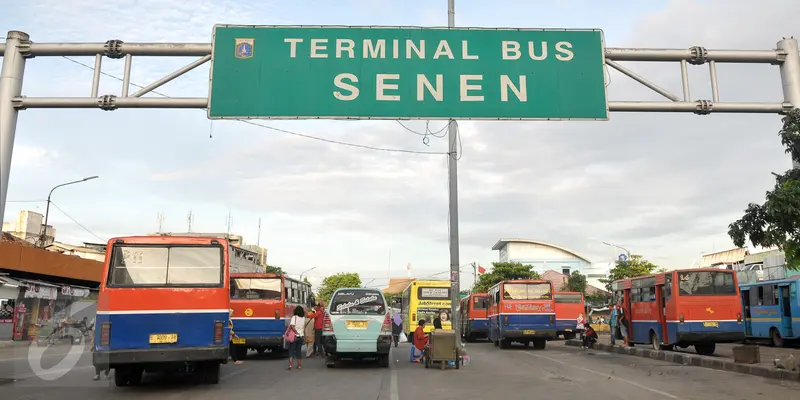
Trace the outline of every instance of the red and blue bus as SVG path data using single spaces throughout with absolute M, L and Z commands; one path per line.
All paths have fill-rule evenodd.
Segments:
M 545 349 L 547 340 L 555 339 L 556 335 L 554 292 L 552 282 L 544 280 L 514 280 L 510 281 L 502 281 L 488 290 L 488 315 L 490 327 L 489 338 L 495 345 L 505 349 L 515 342 L 524 344 L 527 348 L 532 342 L 535 349 Z
M 572 339 L 576 338 L 578 317 L 585 314 L 585 302 L 583 293 L 577 292 L 555 292 L 555 301 L 556 323 L 557 335 L 563 335 L 565 339 Z
M 201 374 L 206 383 L 216 384 L 219 380 L 220 364 L 226 363 L 229 355 L 229 245 L 226 240 L 214 238 L 166 236 L 115 237 L 108 242 L 104 271 L 98 299 L 93 359 L 94 365 L 115 370 L 114 377 L 116 386 L 140 385 L 144 371 L 191 371 Z
M 488 310 L 487 306 L 488 294 L 482 293 L 480 294 L 473 294 L 461 299 L 461 315 L 462 335 L 467 342 L 473 342 L 479 338 L 484 338 L 488 337 L 489 326 L 488 321 Z
M 616 281 L 612 283 L 615 300 L 622 300 L 624 312 L 630 317 L 627 327 L 629 334 L 629 342 L 637 344 L 650 344 L 655 349 L 672 349 L 676 346 L 683 348 L 694 346 L 696 353 L 703 355 L 711 355 L 715 352 L 716 344 L 742 341 L 745 337 L 739 292 L 735 271 L 710 268 L 697 268 L 671 271 L 645 276 Z
M 314 302 L 310 284 L 282 275 L 263 273 L 232 273 L 230 287 L 233 330 L 236 336 L 230 340 L 238 359 L 245 359 L 249 348 L 255 350 L 260 354 L 267 350 L 284 357 L 288 354 L 283 347 L 283 335 L 296 306 L 301 305 L 308 310 Z

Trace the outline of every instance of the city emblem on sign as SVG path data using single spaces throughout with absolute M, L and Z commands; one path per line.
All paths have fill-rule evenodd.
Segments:
M 244 313 L 245 313 L 246 316 L 249 317 L 253 315 L 253 310 L 251 308 L 247 308 Z
M 254 53 L 254 43 L 255 39 L 239 38 L 235 38 L 235 57 L 241 59 L 248 59 L 253 57 Z

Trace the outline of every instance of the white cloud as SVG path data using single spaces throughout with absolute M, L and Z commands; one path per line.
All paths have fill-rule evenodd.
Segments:
M 195 210 L 195 230 L 224 231 L 229 208 L 235 217 L 233 229 L 255 242 L 259 217 L 262 221 L 262 241 L 270 250 L 270 262 L 297 273 L 314 264 L 319 278 L 330 272 L 357 271 L 369 279 L 386 277 L 387 252 L 392 249 L 392 275 L 405 276 L 405 264 L 411 262 L 416 276 L 447 270 L 447 174 L 444 156 L 376 152 L 310 140 L 235 122 L 209 122 L 200 110 L 123 110 L 107 113 L 96 110 L 25 110 L 20 117 L 10 198 L 40 198 L 55 184 L 88 175 L 102 175 L 93 185 L 59 192 L 56 202 L 87 227 L 104 236 L 155 231 L 157 212 L 165 212 L 169 230 L 184 230 L 187 210 Z M 461 263 L 477 260 L 485 266 L 498 256 L 489 247 L 500 237 L 530 237 L 563 245 L 598 261 L 609 260 L 611 251 L 599 242 L 613 240 L 668 267 L 688 266 L 701 252 L 731 246 L 725 228 L 750 201 L 761 201 L 773 178 L 769 173 L 790 167 L 777 136 L 778 115 L 717 115 L 613 114 L 609 122 L 459 122 L 464 154 L 459 164 Z M 0 25 L 28 31 L 35 41 L 209 41 L 213 23 L 388 25 L 446 24 L 446 8 L 417 0 L 401 7 L 392 2 L 342 1 L 332 5 L 327 2 L 257 3 L 202 1 L 184 4 L 155 1 L 125 1 L 104 5 L 84 0 L 70 2 L 40 1 L 34 6 L 18 6 L 0 18 Z M 598 5 L 594 2 L 566 1 L 544 10 L 526 1 L 458 2 L 456 18 L 458 26 L 603 27 L 609 46 L 741 48 L 769 49 L 783 36 L 795 34 L 800 2 L 790 0 L 763 2 L 700 1 L 626 2 Z M 395 122 L 271 121 L 269 125 L 335 140 L 374 146 L 446 152 L 447 140 L 432 138 L 429 146 Z M 29 60 L 24 92 L 30 96 L 86 96 L 90 90 L 91 72 L 60 58 Z M 780 80 L 776 66 L 718 66 L 722 101 L 781 101 Z M 145 85 L 190 61 L 135 58 L 132 80 Z M 674 93 L 682 93 L 678 64 L 628 65 Z M 201 68 L 158 90 L 173 95 L 206 96 L 208 68 Z M 613 71 L 609 92 L 612 100 L 660 100 L 655 94 Z M 693 98 L 710 98 L 707 66 L 690 68 Z M 67 220 L 57 218 L 57 228 L 72 240 L 93 238 Z M 103 78 L 101 93 L 119 91 L 119 81 Z M 122 62 L 105 61 L 104 71 L 121 76 Z M 47 176 L 30 169 L 44 160 L 50 164 Z M 409 122 L 413 130 L 424 131 L 424 122 Z M 433 131 L 443 122 L 431 122 Z

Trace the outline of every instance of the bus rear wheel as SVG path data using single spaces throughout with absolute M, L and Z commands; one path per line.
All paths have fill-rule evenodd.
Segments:
M 770 336 L 773 347 L 784 347 L 785 343 L 780 333 L 777 328 L 772 328 L 770 331 Z
M 500 339 L 500 344 L 499 344 L 501 349 L 507 349 L 511 347 L 511 340 L 507 339 L 502 339 L 501 341 Z
M 544 339 L 534 339 L 533 342 L 533 348 L 537 350 L 544 350 L 546 347 L 546 343 L 548 342 Z
M 710 356 L 714 354 L 715 350 L 715 343 L 711 343 L 707 344 L 697 344 L 694 346 L 697 353 L 697 354 L 706 356 Z
M 565 339 L 566 340 L 570 340 L 575 339 L 576 335 L 574 332 L 565 332 L 563 335 Z

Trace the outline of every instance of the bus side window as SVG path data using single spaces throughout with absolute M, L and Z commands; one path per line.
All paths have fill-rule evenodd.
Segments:
M 667 275 L 665 281 L 665 297 L 667 301 L 671 298 L 672 286 L 671 284 L 672 282 L 671 276 Z
M 236 284 L 234 280 L 232 278 L 230 281 L 230 298 L 232 298 L 236 299 L 237 297 L 237 293 Z
M 289 302 L 290 300 L 290 289 L 289 287 L 285 287 L 284 290 L 284 295 L 285 301 Z

